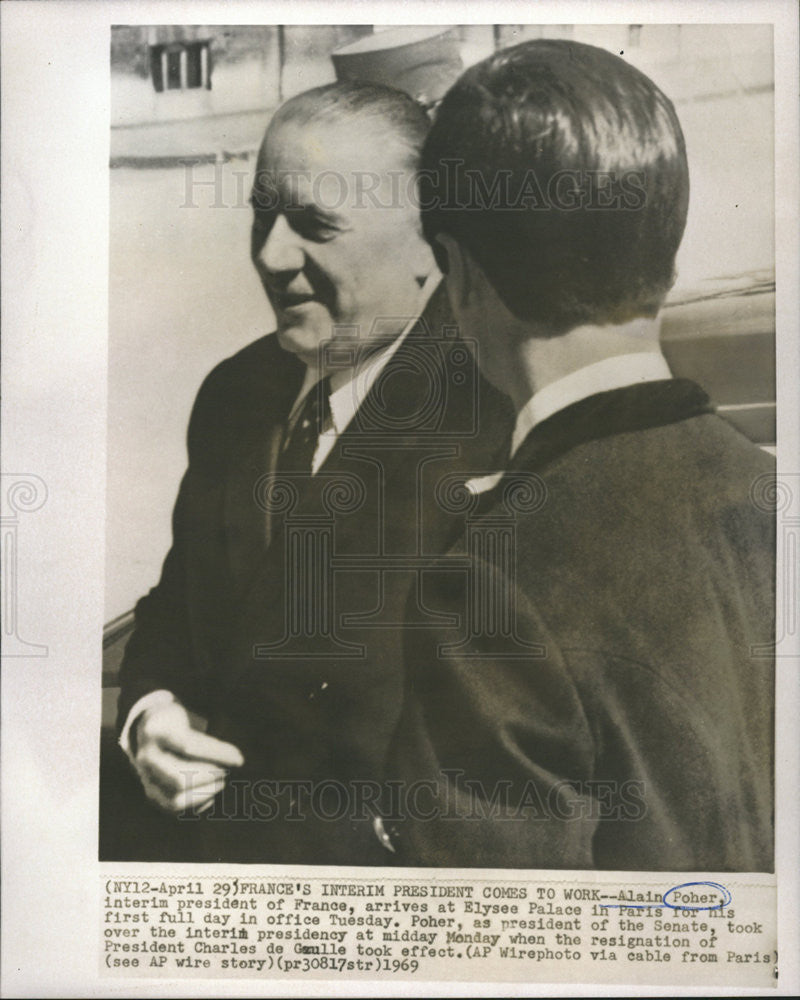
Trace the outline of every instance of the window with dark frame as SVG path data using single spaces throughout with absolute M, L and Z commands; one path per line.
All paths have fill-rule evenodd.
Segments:
M 174 90 L 201 89 L 211 89 L 211 64 L 210 43 L 206 41 L 150 45 L 150 60 L 151 74 L 155 90 L 159 92 Z

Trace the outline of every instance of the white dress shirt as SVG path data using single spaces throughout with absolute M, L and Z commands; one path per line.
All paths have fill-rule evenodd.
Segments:
M 385 347 L 368 355 L 354 367 L 334 371 L 330 376 L 330 414 L 322 428 L 312 460 L 311 473 L 315 475 L 332 450 L 338 438 L 348 426 L 381 373 L 405 339 L 417 319 L 409 323 L 395 340 Z M 308 366 L 298 395 L 292 407 L 287 424 L 287 439 L 299 416 L 306 398 L 322 377 L 316 368 Z

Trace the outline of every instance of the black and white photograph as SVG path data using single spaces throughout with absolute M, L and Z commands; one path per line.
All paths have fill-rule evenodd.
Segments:
M 767 988 L 791 995 L 799 972 L 786 917 L 796 905 L 796 793 L 800 470 L 797 397 L 797 31 L 789 3 L 704 4 L 702 13 L 680 3 L 442 5 L 84 2 L 14 2 L 3 13 L 3 306 L 3 823 L 4 995 L 188 995 L 218 986 L 229 996 L 335 991 L 448 995 L 611 989 Z M 48 962 L 42 913 L 58 914 Z
M 514 868 L 772 871 L 775 601 L 775 401 L 772 29 L 767 25 L 584 25 L 112 27 L 108 549 L 104 695 L 108 702 L 100 819 L 102 859 Z

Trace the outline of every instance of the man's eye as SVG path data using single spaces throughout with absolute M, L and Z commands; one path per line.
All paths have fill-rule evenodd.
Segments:
M 326 242 L 334 238 L 339 233 L 339 228 L 332 222 L 320 216 L 312 210 L 304 209 L 289 209 L 286 213 L 287 220 L 294 231 L 303 238 L 316 242 Z
M 254 233 L 262 237 L 268 236 L 274 226 L 279 215 L 283 215 L 291 229 L 303 239 L 320 243 L 329 241 L 336 237 L 341 230 L 337 225 L 309 209 L 289 207 L 277 208 L 260 206 L 255 196 L 250 200 L 254 210 L 252 228 Z

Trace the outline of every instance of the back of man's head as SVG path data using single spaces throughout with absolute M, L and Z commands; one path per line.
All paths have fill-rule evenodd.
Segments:
M 685 227 L 689 187 L 684 139 L 672 103 L 645 75 L 602 48 L 567 41 L 538 39 L 499 52 L 466 71 L 445 97 L 423 150 L 421 195 L 424 231 L 445 271 L 448 261 L 435 236 L 445 232 L 465 246 L 511 312 L 551 336 L 581 325 L 623 323 L 639 316 L 655 316 L 674 280 L 674 260 Z

